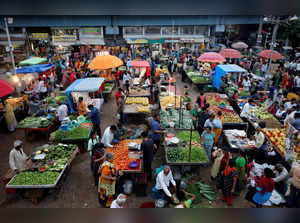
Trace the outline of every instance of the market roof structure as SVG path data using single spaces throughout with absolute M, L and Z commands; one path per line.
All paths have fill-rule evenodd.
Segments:
M 31 57 L 31 58 L 24 60 L 19 63 L 20 66 L 31 65 L 37 65 L 47 61 L 47 59 L 45 58 L 35 57 Z
M 217 88 L 218 90 L 220 87 L 220 82 L 221 78 L 227 74 L 228 73 L 245 73 L 248 71 L 243 68 L 235 64 L 230 64 L 228 65 L 220 65 L 216 66 L 216 68 L 213 82 L 213 86 Z

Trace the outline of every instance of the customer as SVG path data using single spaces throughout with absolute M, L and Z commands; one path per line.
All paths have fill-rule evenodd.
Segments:
M 120 123 L 122 123 L 123 125 L 124 121 L 124 110 L 125 100 L 125 96 L 121 95 L 121 96 L 118 100 L 117 107 L 118 105 L 117 111 L 120 117 Z
M 83 97 L 79 97 L 78 104 L 78 114 L 81 116 L 86 116 L 87 113 L 87 109 L 85 108 L 87 108 L 85 102 L 83 101 Z
M 202 112 L 199 117 L 198 124 L 198 129 L 199 135 L 202 135 L 203 129 L 204 131 L 204 126 L 207 119 L 209 119 L 210 115 L 208 109 L 205 107 L 207 106 L 205 106 L 202 111 Z
M 213 129 L 214 125 L 213 124 L 214 118 L 215 120 L 215 115 L 213 114 L 211 114 L 209 118 L 209 119 L 206 120 L 204 126 L 204 128 L 209 127 L 212 129 Z
M 222 197 L 222 201 L 226 202 L 228 206 L 232 206 L 232 202 L 233 194 L 234 193 L 238 178 L 237 170 L 235 166 L 235 163 L 233 159 L 230 159 L 224 171 L 223 183 L 223 187 L 222 191 L 223 195 Z
M 123 208 L 124 204 L 126 203 L 127 197 L 127 196 L 123 194 L 119 194 L 116 200 L 113 201 L 110 207 L 111 208 Z
M 39 94 L 41 99 L 45 99 L 43 98 L 47 97 L 48 92 L 47 88 L 47 84 L 45 84 L 44 80 L 41 78 L 39 78 Z
M 162 131 L 160 125 L 160 116 L 159 114 L 155 114 L 153 117 L 153 118 L 150 123 L 151 128 L 152 132 L 152 139 L 154 143 L 156 146 L 157 150 L 155 152 L 160 148 L 161 137 L 162 136 L 160 135 L 165 133 L 165 131 Z
M 213 149 L 215 135 L 214 132 L 211 131 L 211 127 L 206 127 L 205 126 L 204 131 L 201 136 L 201 142 L 202 146 L 203 146 L 208 158 L 209 162 L 210 164 L 211 162 L 211 153 L 212 147 Z
M 276 164 L 274 172 L 275 174 L 275 178 L 273 178 L 275 185 L 275 189 L 280 193 L 284 195 L 287 189 L 287 181 L 289 177 L 289 174 L 287 170 L 283 165 L 279 163 L 280 164 Z
M 5 102 L 5 109 L 1 110 L 4 112 L 4 116 L 7 124 L 8 131 L 10 132 L 14 132 L 17 125 L 18 124 L 16 119 L 13 107 L 9 104 L 7 100 Z
M 193 125 L 195 129 L 198 129 L 199 119 L 201 114 L 201 110 L 197 103 L 196 104 L 195 102 L 194 107 L 191 111 L 190 114 L 191 112 L 191 116 L 193 123 Z
M 98 186 L 99 180 L 99 174 L 100 176 L 99 168 L 101 167 L 105 160 L 106 154 L 105 148 L 103 144 L 101 143 L 97 143 L 97 144 L 93 146 L 91 158 L 93 171 L 92 173 L 93 173 L 95 184 L 95 186 Z
M 115 187 L 118 176 L 122 176 L 124 174 L 120 171 L 118 171 L 118 169 L 114 166 L 113 161 L 114 157 L 112 153 L 107 153 L 106 156 L 106 160 L 102 165 L 99 172 L 100 172 L 99 183 L 98 189 L 99 197 L 99 203 L 103 206 L 107 208 L 109 208 L 111 205 L 113 201 L 115 194 Z
M 253 106 L 254 106 L 254 101 L 251 99 L 248 100 L 248 101 L 244 106 L 241 112 L 240 116 L 243 118 L 247 118 L 251 117 L 252 113 L 251 111 Z
M 94 133 L 92 133 L 90 138 L 88 142 L 88 146 L 87 150 L 90 154 L 91 162 L 91 169 L 92 173 L 94 171 L 92 163 L 92 149 L 93 149 L 95 145 L 99 143 L 99 137 L 95 131 Z
M 256 207 L 262 207 L 262 205 L 266 203 L 269 200 L 274 189 L 274 182 L 273 178 L 274 174 L 272 170 L 268 168 L 264 168 L 264 173 L 262 177 L 258 182 L 256 186 L 256 188 L 257 192 L 255 194 L 253 198 L 254 203 L 258 206 Z
M 214 180 L 217 176 L 220 170 L 221 162 L 224 156 L 224 153 L 222 149 L 218 149 L 216 150 L 212 153 L 212 157 L 214 161 L 211 171 L 211 179 Z
M 244 186 L 245 181 L 245 177 L 247 168 L 247 159 L 246 152 L 244 150 L 240 149 L 239 151 L 239 155 L 236 159 L 236 166 L 238 177 L 237 189 L 235 195 L 239 195 Z
M 295 113 L 294 118 L 295 120 L 290 124 L 298 131 L 300 131 L 300 113 Z
M 152 163 L 154 155 L 154 150 L 158 149 L 157 148 L 152 139 L 148 138 L 148 132 L 142 132 L 142 136 L 143 140 L 141 146 L 141 150 L 143 153 L 143 157 L 144 171 L 147 175 L 147 178 L 151 183 L 152 179 Z
M 89 105 L 88 108 L 90 110 L 89 117 L 91 118 L 93 126 L 92 135 L 95 132 L 97 132 L 98 136 L 101 137 L 100 119 L 99 111 L 96 107 L 92 106 L 94 105 Z
M 288 207 L 295 207 L 300 208 L 300 162 L 296 163 L 297 162 L 293 163 L 292 168 L 290 172 L 291 179 L 288 181 L 292 181 L 291 182 L 288 186 L 288 190 L 286 194 L 287 198 L 287 203 Z
M 10 151 L 9 158 L 9 164 L 11 169 L 17 174 L 20 172 L 25 170 L 26 168 L 26 163 L 29 158 L 24 152 L 23 149 L 23 142 L 20 140 L 16 140 L 14 143 L 14 148 Z
M 266 128 L 265 127 L 265 124 L 264 122 L 260 122 L 257 126 L 257 124 L 255 125 L 256 129 L 255 136 L 254 134 L 253 138 L 255 141 L 255 147 L 258 149 L 266 150 L 266 145 L 264 144 L 265 142 L 265 136 L 263 132 L 262 133 L 262 129 Z
M 59 106 L 57 110 L 57 115 L 59 119 L 60 123 L 61 122 L 66 118 L 68 117 L 68 109 L 67 105 L 63 104 L 62 103 L 61 101 L 57 101 L 57 103 Z
M 29 107 L 28 114 L 29 116 L 33 116 L 34 114 L 38 113 L 40 107 L 40 103 L 41 102 L 37 101 L 36 97 L 32 96 L 31 96 L 29 100 Z
M 176 183 L 173 178 L 172 172 L 169 166 L 164 166 L 163 170 L 158 174 L 156 180 L 156 184 L 155 188 L 157 189 L 158 193 L 160 193 L 168 203 L 169 204 L 173 202 L 172 192 L 173 193 L 177 192 L 176 191 Z M 171 187 L 172 186 L 174 187 Z
M 280 121 L 283 121 L 285 119 L 286 113 L 284 109 L 284 107 L 282 104 L 278 110 L 277 110 L 275 114 L 276 118 Z
M 205 106 L 206 104 L 206 98 L 203 92 L 201 92 L 199 97 L 198 97 L 196 102 L 199 106 L 202 110 Z
M 219 111 L 218 112 L 214 119 L 212 123 L 213 125 L 213 131 L 215 134 L 215 138 L 214 142 L 216 146 L 219 141 L 219 139 L 222 133 L 224 122 L 224 116 L 223 118 L 222 113 L 223 112 Z
M 111 147 L 112 149 L 113 145 L 111 145 L 119 142 L 119 140 L 114 139 L 114 133 L 115 133 L 117 129 L 116 126 L 112 125 L 112 126 L 107 127 L 104 132 L 101 142 L 102 143 L 103 143 L 105 147 Z

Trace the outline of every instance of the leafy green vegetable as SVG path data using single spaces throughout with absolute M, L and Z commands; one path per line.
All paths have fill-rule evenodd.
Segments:
M 53 121 L 44 118 L 42 117 L 27 117 L 18 124 L 17 128 L 44 128 L 48 127 L 51 123 Z
M 187 192 L 195 195 L 196 197 L 194 203 L 193 203 L 194 205 L 197 204 L 201 203 L 202 199 L 202 196 L 201 196 L 199 188 L 194 184 L 189 184 L 185 190 Z
M 179 131 L 177 133 L 176 131 L 176 136 L 182 143 L 183 141 L 187 143 L 190 141 L 190 131 Z M 198 132 L 194 131 L 192 131 L 192 141 L 200 144 L 201 142 L 201 140 Z
M 182 119 L 180 123 L 179 122 L 179 111 L 173 108 L 166 110 L 161 110 L 160 112 L 161 118 L 161 122 L 162 128 L 170 128 L 169 120 L 175 123 L 175 128 L 186 129 L 190 129 L 192 125 L 192 129 L 193 128 L 192 121 L 190 114 L 190 112 L 186 110 L 183 110 L 182 115 Z
M 191 162 L 203 163 L 208 162 L 208 159 L 206 154 L 204 150 L 198 147 L 191 146 Z M 189 162 L 189 147 L 187 146 L 183 151 L 182 149 L 182 154 L 184 158 L 183 161 Z
M 43 185 L 54 184 L 56 181 L 60 173 L 58 172 L 46 171 L 41 173 L 41 172 L 34 171 L 36 172 L 27 171 L 29 172 L 22 172 L 17 175 L 10 183 L 10 185 Z
M 60 129 L 55 132 L 55 136 L 54 137 L 55 141 L 60 141 L 64 139 L 75 139 L 88 138 L 90 133 L 90 129 L 88 128 L 83 127 L 79 126 L 79 127 L 72 129 L 73 130 L 64 131 Z
M 169 147 L 168 150 L 167 157 L 168 155 L 168 159 L 171 163 L 172 162 L 182 161 L 184 158 L 182 154 L 182 149 L 181 149 L 177 147 Z

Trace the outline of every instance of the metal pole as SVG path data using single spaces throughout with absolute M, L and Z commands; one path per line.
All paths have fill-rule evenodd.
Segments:
M 8 27 L 7 18 L 4 18 L 5 28 L 5 29 L 7 36 L 9 47 L 10 54 L 11 58 L 12 66 L 13 66 L 13 70 L 14 74 L 16 74 L 15 59 L 14 61 L 13 47 L 11 42 L 10 35 Z
M 261 46 L 262 42 L 262 36 L 261 32 L 262 34 L 263 24 L 263 16 L 260 17 L 260 22 L 257 35 L 257 46 Z
M 276 20 L 276 21 L 273 31 L 272 37 L 271 44 L 270 48 L 271 52 L 269 63 L 267 71 L 267 76 L 270 72 L 270 70 L 272 63 L 272 58 L 274 50 L 274 48 L 276 40 L 277 32 L 279 27 L 280 21 L 279 16 Z
M 189 151 L 189 162 L 191 162 L 191 147 L 192 137 L 192 132 L 193 134 L 192 130 L 193 132 L 192 126 L 191 124 L 190 133 L 190 138 Z

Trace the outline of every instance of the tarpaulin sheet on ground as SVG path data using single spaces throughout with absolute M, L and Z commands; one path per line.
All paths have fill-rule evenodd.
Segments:
M 239 66 L 234 64 L 229 64 L 231 65 L 220 65 L 216 66 L 215 74 L 213 82 L 213 86 L 218 89 L 220 88 L 220 82 L 221 78 L 227 74 L 228 73 L 244 73 L 248 71 L 244 69 Z
M 99 91 L 102 85 L 104 84 L 105 80 L 104 78 L 88 78 L 84 79 L 78 79 L 74 82 L 66 89 L 66 93 L 68 97 L 68 101 L 72 114 L 74 111 L 74 110 L 72 106 L 71 97 L 71 93 L 74 92 L 95 92 Z

